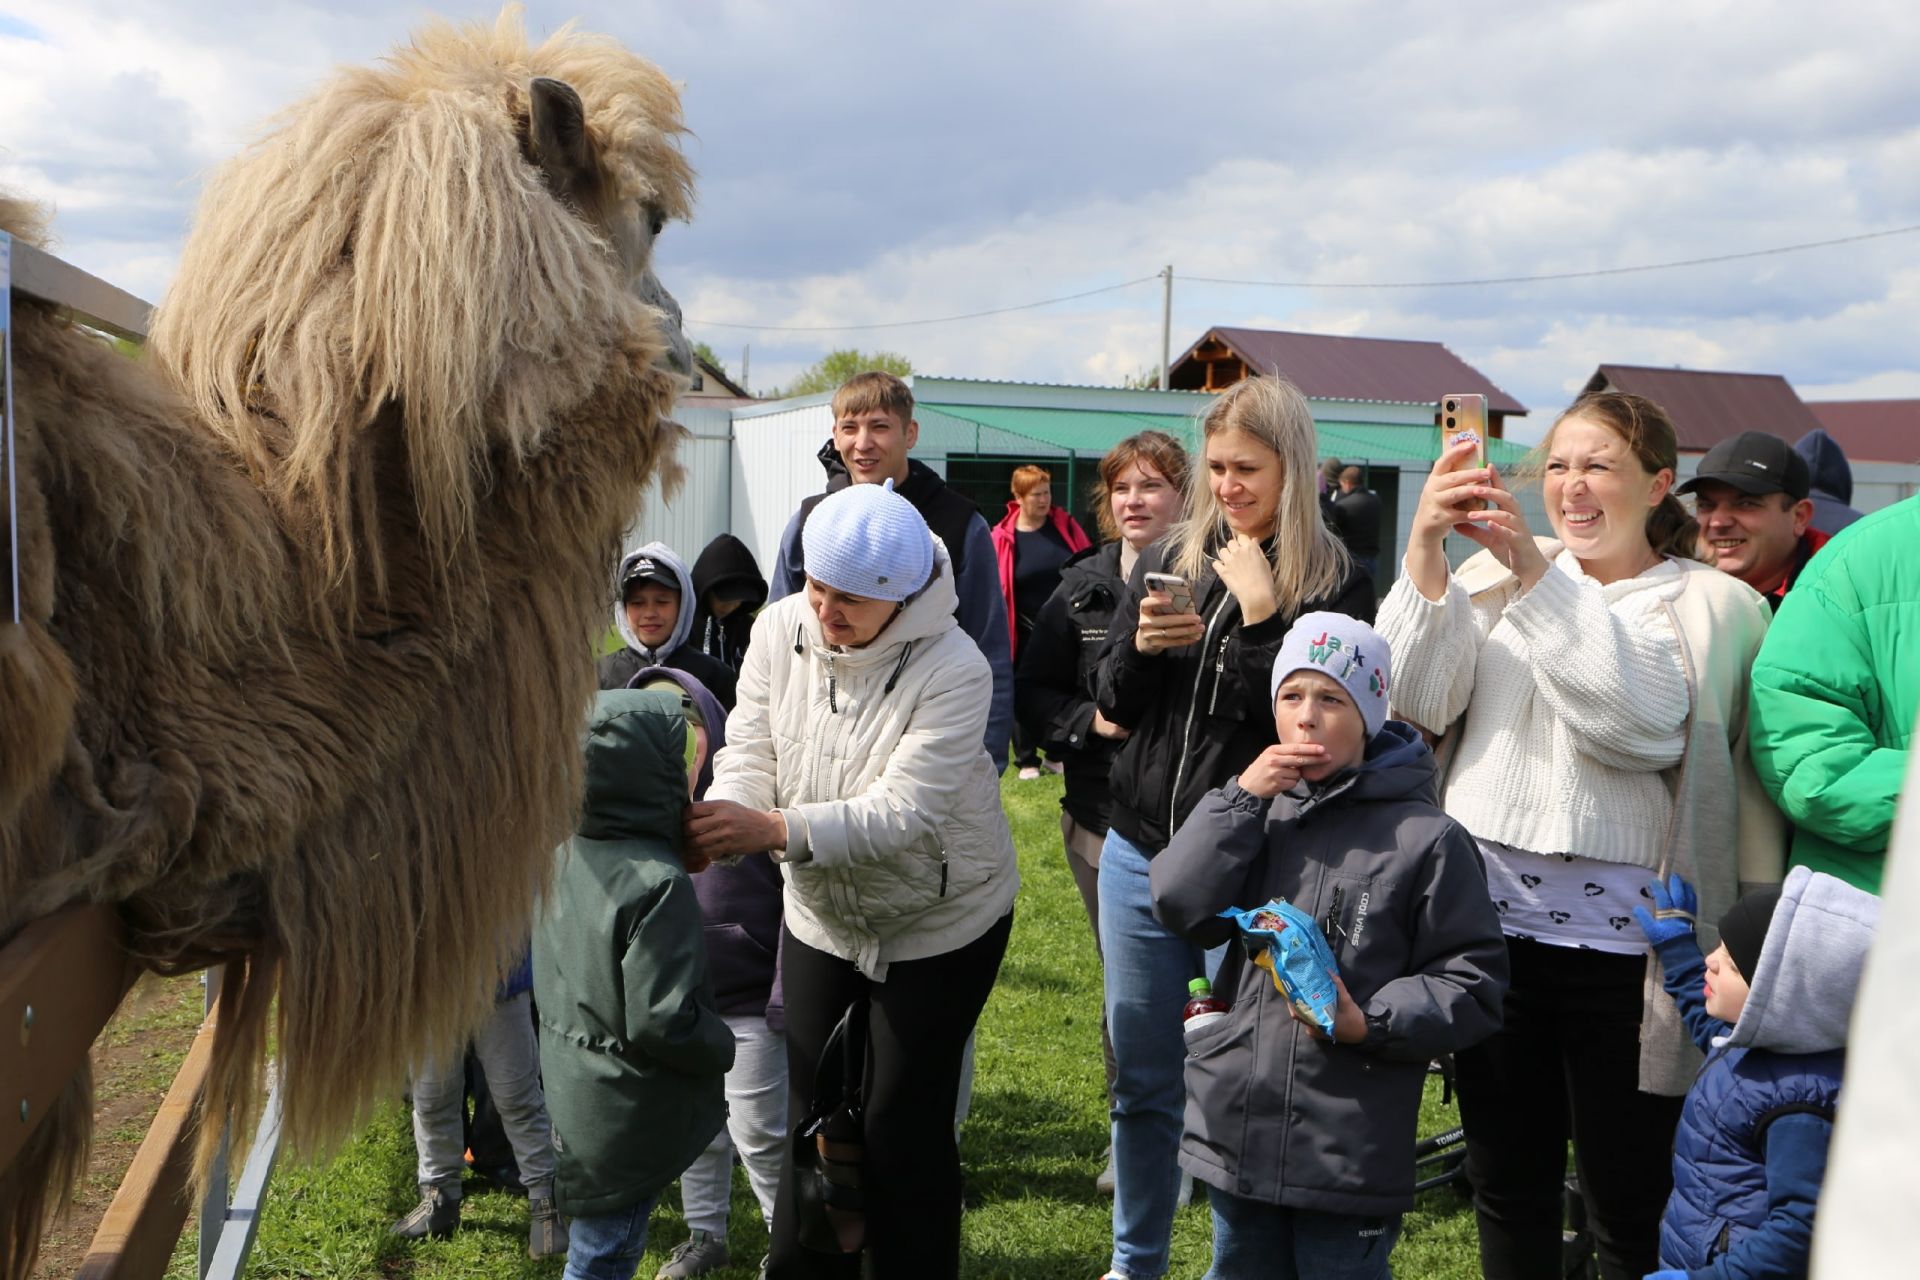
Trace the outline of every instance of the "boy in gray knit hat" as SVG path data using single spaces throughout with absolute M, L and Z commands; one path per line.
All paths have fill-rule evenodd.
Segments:
M 1317 612 L 1297 619 L 1273 663 L 1273 709 L 1278 741 L 1224 787 L 1208 793 L 1149 867 L 1156 914 L 1164 924 L 1205 948 L 1223 942 L 1235 928 L 1218 913 L 1281 897 L 1322 924 L 1337 963 L 1338 1001 L 1331 1038 L 1299 1021 L 1266 973 L 1230 947 L 1215 988 L 1233 1001 L 1228 1015 L 1189 1040 L 1181 1166 L 1209 1188 L 1214 1224 L 1213 1276 L 1330 1275 L 1384 1278 L 1402 1214 L 1412 1208 L 1417 1114 L 1428 1060 L 1480 1041 L 1499 1025 L 1507 975 L 1506 949 L 1474 840 L 1435 803 L 1435 761 L 1415 728 L 1386 718 L 1391 661 L 1387 645 L 1367 624 L 1343 615 Z

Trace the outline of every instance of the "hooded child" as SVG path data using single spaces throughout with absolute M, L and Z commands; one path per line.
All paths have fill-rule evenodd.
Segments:
M 1637 907 L 1634 913 L 1662 965 L 1664 986 L 1680 1009 L 1688 1030 L 1707 1057 L 1685 1101 L 1674 1147 L 1674 1188 L 1661 1222 L 1659 1280 L 1742 1280 L 1762 1276 L 1805 1276 L 1808 1272 L 1814 1223 L 1843 1076 L 1848 1023 L 1879 915 L 1880 899 L 1831 876 L 1796 866 L 1782 884 L 1748 892 L 1719 920 L 1715 950 L 1703 956 L 1696 932 L 1697 898 L 1690 883 L 1677 876 L 1649 885 L 1653 908 Z
M 769 587 L 749 547 L 734 535 L 723 532 L 701 551 L 692 568 L 692 584 L 697 601 L 688 642 L 710 657 L 715 658 L 737 675 L 749 641 L 753 618 L 768 599 Z
M 784 1041 L 784 1008 L 779 978 L 783 880 L 778 866 L 765 857 L 719 860 L 691 876 L 700 907 L 714 1005 L 735 1038 L 735 1058 L 726 1076 L 727 1122 L 681 1176 L 682 1206 L 690 1236 L 674 1248 L 661 1272 L 670 1279 L 702 1274 L 731 1264 L 728 1235 L 734 1157 L 737 1153 L 769 1229 L 787 1132 L 787 1075 Z M 726 746 L 726 712 L 711 693 L 688 672 L 655 666 L 636 673 L 631 688 L 666 690 L 682 700 L 683 713 L 702 736 L 698 757 L 691 763 L 693 800 L 702 800 L 712 779 L 714 757 Z
M 585 787 L 576 834 L 559 852 L 554 878 L 534 931 L 534 993 L 539 1012 L 541 1060 L 557 1158 L 556 1202 L 573 1219 L 566 1276 L 632 1275 L 645 1248 L 649 1214 L 660 1193 L 701 1153 L 727 1120 L 723 1080 L 734 1059 L 734 1038 L 715 1005 L 696 890 L 684 861 L 681 820 L 702 753 L 688 759 L 689 724 L 680 697 L 667 690 L 622 689 L 598 693 L 585 730 Z
M 626 554 L 616 577 L 620 595 L 613 608 L 614 622 L 624 647 L 599 659 L 596 672 L 602 690 L 625 688 L 642 667 L 666 666 L 692 673 L 730 712 L 735 702 L 736 674 L 721 661 L 706 654 L 688 640 L 694 628 L 695 598 L 691 573 L 679 556 L 663 542 L 650 542 Z
M 1229 1013 L 1190 1042 L 1180 1166 L 1209 1186 L 1214 1222 L 1213 1276 L 1224 1278 L 1283 1274 L 1385 1277 L 1402 1215 L 1414 1206 L 1416 1124 L 1427 1065 L 1433 1057 L 1475 1044 L 1499 1027 L 1507 974 L 1506 949 L 1475 842 L 1436 802 L 1436 762 L 1415 728 L 1386 718 L 1391 663 L 1387 644 L 1368 625 L 1342 614 L 1312 613 L 1294 623 L 1275 659 L 1271 688 L 1278 740 L 1232 781 L 1206 795 L 1149 868 L 1156 914 L 1166 926 L 1203 946 L 1217 945 L 1234 930 L 1218 913 L 1282 898 L 1321 922 L 1337 963 L 1338 1003 L 1330 1039 L 1298 1020 L 1267 972 L 1230 947 L 1215 987 L 1232 1001 Z

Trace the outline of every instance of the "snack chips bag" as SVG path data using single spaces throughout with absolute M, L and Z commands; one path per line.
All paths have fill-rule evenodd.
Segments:
M 1334 979 L 1338 964 L 1319 928 L 1309 915 L 1278 897 L 1257 908 L 1223 910 L 1219 916 L 1233 921 L 1240 929 L 1240 941 L 1253 963 L 1269 972 L 1279 990 L 1306 1021 L 1331 1037 L 1338 1000 Z

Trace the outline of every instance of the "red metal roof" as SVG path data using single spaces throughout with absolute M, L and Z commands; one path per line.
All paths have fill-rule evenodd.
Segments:
M 1674 422 L 1680 451 L 1703 451 L 1746 430 L 1764 431 L 1792 442 L 1821 424 L 1783 376 L 1768 374 L 1731 373 L 1610 364 L 1602 364 L 1586 385 L 1587 392 L 1606 387 L 1646 397 L 1660 405 Z
M 1528 409 L 1439 342 L 1370 338 L 1215 326 L 1173 364 L 1170 375 L 1176 374 L 1198 346 L 1216 337 L 1258 373 L 1282 372 L 1311 398 L 1430 403 L 1451 392 L 1486 394 L 1490 411 L 1521 415 Z
M 1881 461 L 1920 464 L 1920 399 L 1876 400 L 1809 402 L 1808 406 L 1819 421 L 1852 461 Z

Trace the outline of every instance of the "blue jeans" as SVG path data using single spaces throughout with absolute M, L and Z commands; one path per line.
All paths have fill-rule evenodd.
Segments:
M 1241 1198 L 1209 1187 L 1213 1224 L 1213 1263 L 1204 1280 L 1391 1280 L 1390 1257 L 1400 1229 L 1400 1216 L 1369 1217 L 1295 1209 Z
M 640 1260 L 645 1251 L 650 1215 L 658 1196 L 647 1199 L 626 1209 L 603 1215 L 582 1216 L 571 1219 L 570 1236 L 564 1280 L 633 1280 Z
M 1115 1060 L 1111 1121 L 1116 1185 L 1111 1269 L 1133 1280 L 1155 1280 L 1166 1273 L 1179 1178 L 1176 1156 L 1183 1126 L 1185 1053 L 1181 1017 L 1191 979 L 1216 973 L 1225 947 L 1208 952 L 1167 930 L 1153 915 L 1146 854 L 1116 831 L 1107 833 L 1098 870 L 1099 933 L 1105 973 L 1105 1009 Z

